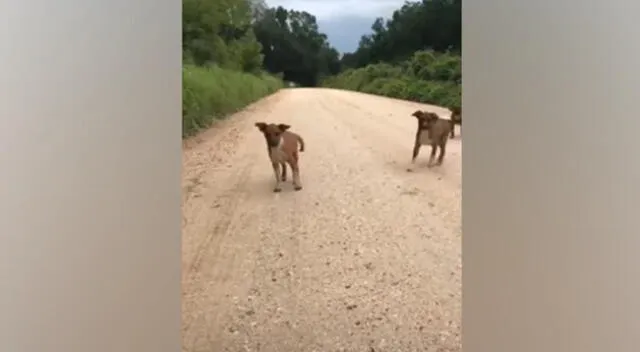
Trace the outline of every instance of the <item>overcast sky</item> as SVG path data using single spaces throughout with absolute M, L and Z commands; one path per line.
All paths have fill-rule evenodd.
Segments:
M 405 0 L 265 0 L 270 7 L 282 6 L 288 9 L 302 10 L 316 16 L 321 31 L 327 35 L 331 44 L 341 52 L 351 52 L 356 49 L 361 36 L 371 32 L 370 28 L 375 18 L 380 17 L 388 18 L 392 15 L 393 11 L 401 7 Z

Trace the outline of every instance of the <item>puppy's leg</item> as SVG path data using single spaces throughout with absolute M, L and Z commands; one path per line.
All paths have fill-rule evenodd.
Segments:
M 438 165 L 442 165 L 443 161 L 446 151 L 446 142 L 439 144 L 440 149 L 440 153 L 436 164 Z
M 292 169 L 293 176 L 294 190 L 297 191 L 298 191 L 302 189 L 302 187 L 300 179 L 300 171 L 298 166 L 296 164 L 295 169 L 293 166 Z
M 455 123 L 456 122 L 452 121 L 450 123 L 451 132 L 450 130 L 450 138 L 454 138 L 455 136 Z
M 408 172 L 412 172 L 415 164 L 416 159 L 419 154 L 421 146 L 421 145 L 418 140 L 416 140 L 413 150 L 411 162 L 411 166 L 407 169 Z
M 435 157 L 437 149 L 438 146 L 436 144 L 432 144 L 431 147 L 431 151 L 429 161 L 427 166 L 432 168 Z
M 272 162 L 272 165 L 274 173 L 276 184 L 273 190 L 273 192 L 279 192 L 281 191 L 281 187 L 280 183 L 281 181 L 280 170 L 280 163 L 278 162 Z
M 290 166 L 292 170 L 292 174 L 294 189 L 296 191 L 298 191 L 302 189 L 302 185 L 300 179 L 300 173 L 297 153 L 296 152 L 293 156 L 292 160 L 290 162 Z
M 292 162 L 291 165 L 291 172 L 293 175 L 293 189 L 297 191 L 298 191 L 302 189 L 302 184 L 300 181 L 300 168 L 296 162 Z
M 282 162 L 284 163 L 281 163 L 282 171 L 281 181 L 284 182 L 286 182 L 287 178 L 287 170 L 286 163 Z

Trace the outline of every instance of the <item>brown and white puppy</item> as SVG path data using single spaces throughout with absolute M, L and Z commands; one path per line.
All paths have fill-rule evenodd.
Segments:
M 455 125 L 459 125 L 461 126 L 462 119 L 461 114 L 461 108 L 459 107 L 452 107 L 448 109 L 451 111 L 451 117 L 450 121 L 451 125 L 450 138 L 454 138 L 455 137 L 454 133 L 455 129 Z
M 414 144 L 412 159 L 412 165 L 415 164 L 415 161 L 419 153 L 421 146 L 426 145 L 431 146 L 431 152 L 428 167 L 432 167 L 434 164 L 434 160 L 437 148 L 440 147 L 440 153 L 437 160 L 436 165 L 441 165 L 446 151 L 446 145 L 448 140 L 452 125 L 449 120 L 440 119 L 437 113 L 418 111 L 413 112 L 412 116 L 416 117 L 418 124 Z M 412 172 L 412 167 L 407 170 Z
M 292 170 L 294 190 L 298 191 L 303 188 L 300 181 L 299 160 L 299 156 L 298 151 L 304 152 L 304 141 L 299 135 L 289 131 L 290 126 L 285 124 L 269 124 L 262 122 L 258 122 L 254 124 L 263 134 L 267 144 L 268 154 L 272 164 L 276 182 L 273 192 L 281 192 L 281 182 L 285 182 L 287 178 L 286 167 L 288 163 Z M 282 172 L 280 175 L 280 167 L 282 167 Z

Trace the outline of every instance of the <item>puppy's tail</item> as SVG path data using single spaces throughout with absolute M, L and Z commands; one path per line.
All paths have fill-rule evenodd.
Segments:
M 305 146 L 305 145 L 304 141 L 302 137 L 298 135 L 297 138 L 298 141 L 300 145 L 300 149 L 299 150 L 300 152 L 304 152 Z

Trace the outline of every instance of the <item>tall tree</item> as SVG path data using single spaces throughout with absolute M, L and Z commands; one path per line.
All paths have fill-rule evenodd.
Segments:
M 461 0 L 423 0 L 414 2 L 407 2 L 399 9 L 394 12 L 390 19 L 377 18 L 371 26 L 372 33 L 361 38 L 358 48 L 355 52 L 344 55 L 342 62 L 343 66 L 353 68 L 362 67 L 372 63 L 385 62 L 396 63 L 408 59 L 416 51 L 430 49 L 437 52 L 450 51 L 461 51 Z
M 282 7 L 268 8 L 257 17 L 253 27 L 257 38 L 261 44 L 265 67 L 269 71 L 275 73 L 283 73 L 284 79 L 295 82 L 304 86 L 316 86 L 321 76 L 338 73 L 340 69 L 339 53 L 329 45 L 326 35 L 320 32 L 315 16 L 303 11 L 288 10 Z
M 183 51 L 184 59 L 199 65 L 214 63 L 221 66 L 249 71 L 257 71 L 261 68 L 262 62 L 261 47 L 251 28 L 253 5 L 247 0 L 183 0 Z

